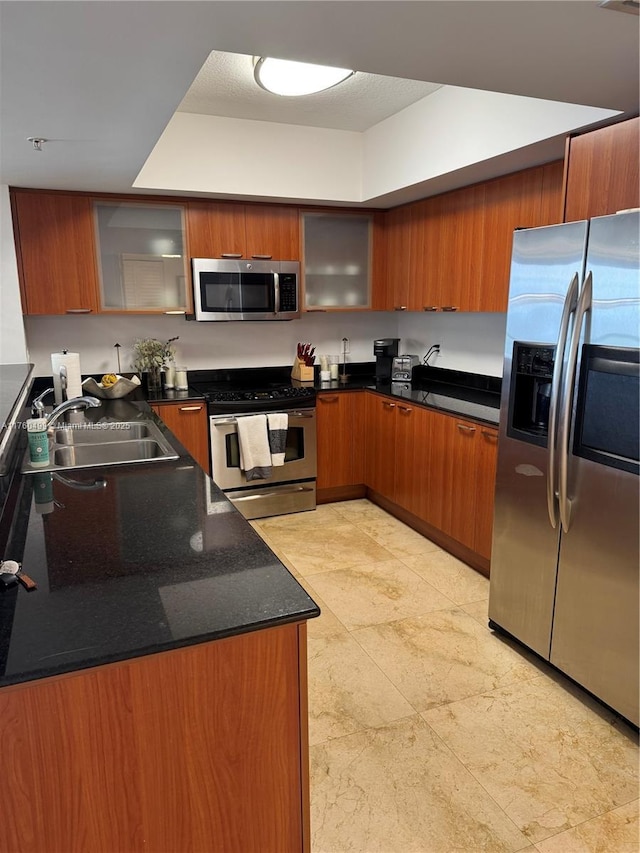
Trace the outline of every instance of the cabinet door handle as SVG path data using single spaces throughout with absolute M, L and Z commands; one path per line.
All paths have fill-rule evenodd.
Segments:
M 429 312 L 435 312 L 439 309 L 438 308 L 437 306 L 424 306 L 422 311 Z
M 482 429 L 481 434 L 488 439 L 497 440 L 498 436 L 497 433 L 488 430 Z
M 85 314 L 92 313 L 93 309 L 89 308 L 79 308 L 75 309 L 65 309 L 65 313 L 70 314 Z
M 270 260 L 272 259 L 272 255 L 268 254 L 253 254 L 250 256 L 254 259 L 266 260 Z
M 304 309 L 306 313 L 326 313 L 326 309 L 312 308 L 308 308 Z
M 186 412 L 201 411 L 203 408 L 202 404 L 198 406 L 187 406 L 179 407 L 179 411 L 184 412 Z
M 405 311 L 407 310 L 407 306 L 402 305 L 400 306 L 394 306 L 394 310 L 397 311 Z
M 172 310 L 168 310 L 163 313 L 166 315 L 185 315 L 187 310 L 183 309 L 174 309 Z
M 476 428 L 474 427 L 459 423 L 458 424 L 457 422 L 456 427 L 461 431 L 472 433 L 476 432 Z
M 408 407 L 400 405 L 398 405 L 398 409 L 403 412 L 406 413 L 411 413 L 412 411 L 412 409 Z
M 320 402 L 327 403 L 333 403 L 338 401 L 338 396 L 336 395 L 327 396 L 323 395 L 319 395 L 317 398 Z
M 458 310 L 458 306 L 442 306 L 442 311 L 445 312 L 454 312 Z
M 243 257 L 242 253 L 221 253 L 221 257 L 223 258 L 232 259 L 239 259 Z
M 382 403 L 383 407 L 391 409 L 395 408 L 397 406 L 393 403 L 385 402 Z

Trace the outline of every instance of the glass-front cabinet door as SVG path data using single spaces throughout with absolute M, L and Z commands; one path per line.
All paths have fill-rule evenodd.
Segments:
M 305 310 L 320 311 L 335 309 L 363 309 L 371 307 L 371 262 L 373 221 L 371 215 L 305 212 L 302 216 L 303 236 Z
M 94 213 L 100 286 L 101 311 L 144 313 L 184 313 L 190 309 L 188 268 L 185 247 L 184 207 L 178 205 L 95 200 Z

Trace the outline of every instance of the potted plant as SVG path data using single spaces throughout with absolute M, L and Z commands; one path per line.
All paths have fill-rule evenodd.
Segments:
M 142 374 L 146 374 L 147 387 L 149 391 L 158 391 L 161 386 L 161 372 L 175 356 L 175 349 L 172 343 L 180 337 L 176 336 L 164 342 L 154 338 L 137 339 L 134 344 L 134 369 Z

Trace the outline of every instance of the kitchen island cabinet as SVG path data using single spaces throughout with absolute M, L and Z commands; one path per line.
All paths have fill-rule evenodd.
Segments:
M 11 791 L 12 808 L 0 825 L 0 849 L 6 851 L 85 850 L 123 853 L 208 850 L 229 853 L 298 853 L 308 849 L 308 822 L 306 788 L 306 625 L 291 624 L 61 676 L 0 689 L 0 725 L 4 746 L 0 754 L 0 771 L 6 788 Z
M 150 403 L 151 407 L 194 458 L 205 472 L 210 472 L 209 422 L 206 402 L 191 400 L 166 403 Z
M 187 230 L 190 258 L 232 258 L 290 260 L 300 260 L 298 208 L 281 205 L 259 205 L 209 202 L 197 200 L 187 203 Z
M 573 221 L 616 213 L 617 211 L 640 206 L 640 187 L 639 172 L 640 150 L 640 118 L 638 117 L 573 137 L 568 138 L 565 160 L 566 175 L 565 180 L 564 221 Z

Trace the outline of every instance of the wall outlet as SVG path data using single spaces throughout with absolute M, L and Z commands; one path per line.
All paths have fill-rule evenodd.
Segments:
M 350 342 L 348 338 L 344 337 L 342 340 L 343 347 L 343 351 L 346 355 L 350 353 Z

